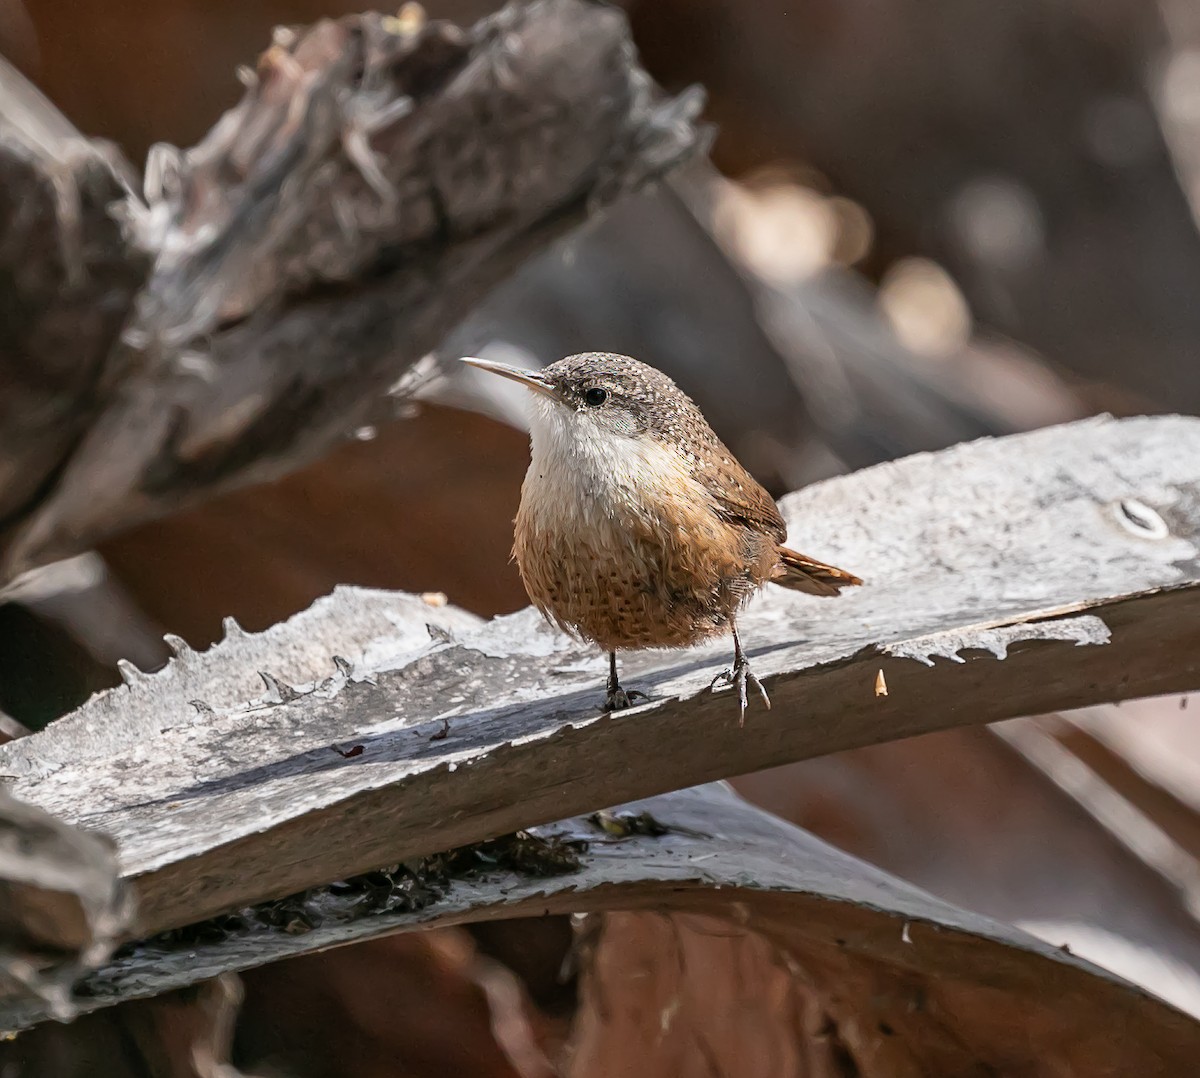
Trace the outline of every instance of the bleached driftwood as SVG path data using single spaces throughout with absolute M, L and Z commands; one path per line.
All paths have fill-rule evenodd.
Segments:
M 111 834 L 139 901 L 138 932 L 151 933 L 385 864 L 622 801 L 846 748 L 953 726 L 1196 687 L 1200 684 L 1200 419 L 1096 420 L 920 456 L 810 488 L 784 502 L 795 546 L 860 572 L 867 585 L 833 602 L 776 593 L 758 599 L 744 618 L 744 640 L 776 706 L 751 712 L 742 730 L 731 697 L 705 688 L 727 659 L 723 643 L 687 652 L 628 655 L 625 677 L 653 697 L 647 705 L 613 715 L 599 714 L 601 657 L 544 626 L 530 610 L 485 624 L 450 608 L 431 607 L 412 597 L 343 589 L 283 625 L 252 637 L 231 626 L 225 641 L 202 655 L 185 649 L 163 672 L 145 676 L 126 666 L 127 687 L 99 696 L 43 733 L 0 748 L 0 767 L 12 792 L 62 819 Z
M 318 23 L 304 31 L 281 30 L 254 70 L 243 70 L 247 93 L 198 146 L 184 153 L 160 145 L 146 163 L 145 198 L 123 198 L 130 236 L 123 237 L 107 207 L 122 194 L 120 162 L 83 138 L 0 62 L 0 211 L 0 265 L 12 276 L 11 314 L 0 333 L 0 519 L 0 583 L 21 569 L 85 551 L 102 536 L 233 486 L 276 477 L 318 456 L 362 425 L 391 417 L 385 392 L 411 363 L 432 349 L 481 296 L 534 252 L 602 206 L 668 171 L 703 142 L 691 121 L 701 105 L 698 93 L 663 99 L 636 62 L 622 13 L 579 0 L 516 2 L 467 31 L 445 22 L 367 14 Z

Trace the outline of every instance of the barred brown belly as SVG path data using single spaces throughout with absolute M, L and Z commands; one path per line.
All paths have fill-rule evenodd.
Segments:
M 642 532 L 621 530 L 616 535 L 604 528 L 599 535 L 575 532 L 570 536 L 542 532 L 528 542 L 518 519 L 516 557 L 525 586 L 536 607 L 564 629 L 593 641 L 606 650 L 686 646 L 726 629 L 730 616 L 767 576 L 774 559 L 765 552 L 748 570 L 741 537 L 730 533 L 728 543 L 706 544 L 673 543 L 669 548 Z

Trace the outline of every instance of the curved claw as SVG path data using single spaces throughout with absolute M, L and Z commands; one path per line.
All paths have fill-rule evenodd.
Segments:
M 730 669 L 720 672 L 713 679 L 709 687 L 710 692 L 714 691 L 718 683 L 724 682 L 737 689 L 739 704 L 739 727 L 744 727 L 745 715 L 748 704 L 748 685 L 753 685 L 758 691 L 767 709 L 771 709 L 770 699 L 763 685 L 750 669 L 749 663 L 743 658 Z
M 643 692 L 636 690 L 627 690 L 619 688 L 608 692 L 602 709 L 607 712 L 625 709 L 633 705 L 635 699 L 649 700 L 648 696 Z

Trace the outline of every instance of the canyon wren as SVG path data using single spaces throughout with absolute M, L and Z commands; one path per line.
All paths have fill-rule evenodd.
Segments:
M 530 599 L 543 616 L 571 635 L 594 642 L 610 656 L 605 710 L 621 709 L 646 694 L 621 688 L 617 677 L 617 650 L 685 647 L 728 630 L 734 642 L 733 666 L 713 679 L 710 690 L 723 681 L 738 690 L 741 726 L 745 716 L 748 683 L 758 690 L 769 709 L 770 698 L 749 667 L 736 627 L 736 612 L 767 582 L 818 596 L 835 596 L 841 588 L 862 583 L 857 576 L 783 547 L 787 527 L 771 496 L 750 476 L 711 429 L 698 408 L 666 375 L 632 358 L 608 353 L 583 353 L 533 371 L 473 357 L 463 362 L 515 381 L 532 391 L 531 459 L 515 521 L 514 556 Z

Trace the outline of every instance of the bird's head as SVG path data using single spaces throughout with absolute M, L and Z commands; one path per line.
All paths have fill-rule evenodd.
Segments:
M 535 372 L 484 359 L 465 358 L 463 362 L 522 384 L 532 392 L 531 433 L 535 455 L 541 450 L 578 457 L 628 453 L 630 442 L 675 447 L 685 440 L 682 436 L 703 420 L 693 402 L 666 375 L 630 357 L 609 353 L 585 353 L 570 356 Z

